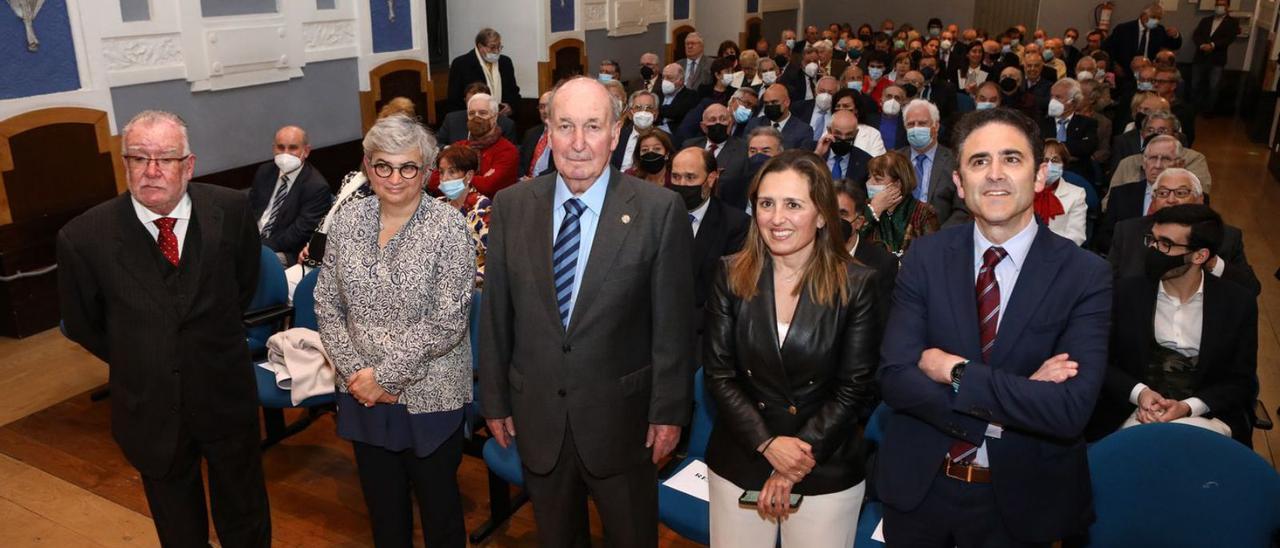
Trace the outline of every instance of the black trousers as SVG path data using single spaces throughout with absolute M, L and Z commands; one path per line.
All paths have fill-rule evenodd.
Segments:
M 524 469 L 524 481 L 533 504 L 539 545 L 550 548 L 569 547 L 590 548 L 587 498 L 589 494 L 594 500 L 604 529 L 605 545 L 614 548 L 651 548 L 657 545 L 658 536 L 656 467 L 649 461 L 623 473 L 601 478 L 592 475 L 580 461 L 571 430 L 566 428 L 565 438 L 557 464 L 548 474 L 540 475 Z
M 1028 543 L 1011 538 L 1000 517 L 991 484 L 968 483 L 938 474 L 923 502 L 911 512 L 900 512 L 884 505 L 884 532 L 887 547 L 934 548 L 998 548 L 1047 547 L 1050 543 Z
M 146 497 L 162 545 L 166 547 L 205 547 L 209 545 L 208 517 L 201 467 L 201 458 L 208 464 L 209 497 L 214 525 L 221 545 L 227 548 L 254 547 L 269 547 L 271 542 L 271 519 L 261 460 L 259 432 L 255 421 L 254 427 L 230 437 L 209 441 L 194 439 L 184 428 L 172 468 L 162 477 L 142 477 Z
M 456 432 L 429 456 L 420 458 L 411 449 L 398 452 L 359 442 L 352 442 L 362 489 L 372 525 L 375 547 L 411 547 L 413 543 L 413 507 L 411 496 L 417 497 L 425 544 L 428 548 L 450 547 L 465 548 L 467 542 L 461 502 L 457 481 L 457 471 L 462 458 L 462 428 Z

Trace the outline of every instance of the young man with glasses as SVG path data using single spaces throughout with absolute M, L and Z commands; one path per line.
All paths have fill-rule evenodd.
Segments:
M 1207 273 L 1223 241 L 1224 225 L 1219 215 L 1203 204 L 1183 204 L 1162 208 L 1153 215 L 1149 231 L 1143 237 L 1143 275 L 1124 278 L 1116 282 L 1110 356 L 1103 390 L 1090 425 L 1090 435 L 1095 439 L 1113 431 L 1141 424 L 1176 422 L 1208 429 L 1251 445 L 1251 406 L 1258 389 L 1256 373 L 1257 343 L 1257 308 L 1255 296 L 1245 289 Z M 1190 191 L 1186 188 L 1161 190 L 1172 195 Z

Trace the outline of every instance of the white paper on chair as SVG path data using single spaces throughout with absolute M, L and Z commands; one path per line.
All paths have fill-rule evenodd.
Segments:
M 709 501 L 708 476 L 708 469 L 705 463 L 697 459 L 693 460 L 676 474 L 664 482 L 666 486 L 704 501 Z
M 883 532 L 883 518 L 878 523 L 876 527 L 871 536 L 871 540 L 877 541 L 883 543 L 885 542 Z

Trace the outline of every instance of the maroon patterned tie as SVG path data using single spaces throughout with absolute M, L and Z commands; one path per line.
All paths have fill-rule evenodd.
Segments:
M 1007 252 L 1001 247 L 992 246 L 984 252 L 982 266 L 978 274 L 975 289 L 977 299 L 981 349 L 984 362 L 989 359 L 996 338 L 1000 308 L 1000 291 L 994 270 L 997 264 L 1007 256 Z M 977 446 L 963 440 L 955 440 L 949 449 L 949 456 L 953 462 L 970 463 L 976 455 Z
M 178 266 L 179 260 L 178 242 L 174 229 L 177 219 L 165 217 L 154 220 L 154 222 L 158 229 L 158 234 L 157 243 L 166 259 L 174 266 Z

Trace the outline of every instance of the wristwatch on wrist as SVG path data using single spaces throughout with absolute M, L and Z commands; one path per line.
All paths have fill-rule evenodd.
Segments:
M 965 367 L 969 364 L 969 360 L 965 360 L 953 365 L 953 366 L 950 372 L 950 380 L 953 391 L 958 393 L 960 382 L 964 372 Z

